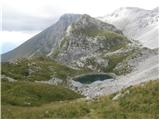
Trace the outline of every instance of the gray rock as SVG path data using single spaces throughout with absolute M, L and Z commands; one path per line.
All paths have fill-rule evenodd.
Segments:
M 18 81 L 14 79 L 5 75 L 1 75 L 1 79 L 3 80 L 4 79 L 9 81 L 10 82 L 14 82 Z
M 62 80 L 58 78 L 52 77 L 54 78 L 49 79 L 51 80 L 45 81 L 36 81 L 34 82 L 47 84 L 54 85 L 58 85 L 63 83 L 63 80 Z

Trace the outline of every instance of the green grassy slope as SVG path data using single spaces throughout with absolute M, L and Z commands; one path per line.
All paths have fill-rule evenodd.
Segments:
M 122 93 L 125 93 L 125 91 L 129 91 L 129 94 L 127 94 L 117 100 L 113 101 L 112 98 L 117 94 L 113 94 L 108 96 L 100 97 L 93 101 L 87 100 L 75 100 L 47 103 L 40 106 L 28 107 L 21 106 L 7 105 L 2 104 L 2 118 L 158 118 L 159 94 L 159 89 L 158 80 L 154 81 L 151 81 L 147 83 L 146 83 L 142 86 L 138 86 L 130 87 L 122 91 Z
M 56 77 L 61 79 L 66 80 L 67 77 L 70 77 L 87 71 L 85 70 L 76 70 L 66 66 L 57 62 L 46 58 L 40 57 L 39 58 L 35 58 L 31 60 L 23 59 L 20 60 L 15 63 L 17 64 L 9 63 L 2 63 L 2 74 L 8 76 L 17 80 L 34 81 L 41 81 L 48 80 L 53 77 Z
M 2 104 L 6 105 L 21 106 L 36 106 L 51 102 L 56 101 L 70 100 L 82 97 L 82 96 L 74 92 L 69 89 L 65 88 L 62 86 L 55 86 L 46 84 L 29 82 L 2 82 L 1 96 L 2 98 Z

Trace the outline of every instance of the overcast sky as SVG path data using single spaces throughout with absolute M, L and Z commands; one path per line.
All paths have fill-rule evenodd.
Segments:
M 0 33 L 1 50 L 0 53 L 3 53 L 13 49 L 14 48 L 18 46 L 31 37 L 39 32 L 43 30 L 52 24 L 54 24 L 62 14 L 67 13 L 71 13 L 88 14 L 94 17 L 103 16 L 111 13 L 115 10 L 121 7 L 138 7 L 146 9 L 152 9 L 158 6 L 159 4 L 159 0 L 0 0 L 1 1 L 0 6 L 0 14 L 1 18 L 0 23 L 2 27 Z

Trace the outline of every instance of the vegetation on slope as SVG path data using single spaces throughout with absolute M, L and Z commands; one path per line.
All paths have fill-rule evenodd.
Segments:
M 41 106 L 29 107 L 16 106 L 10 105 L 2 105 L 2 118 L 158 118 L 159 95 L 159 91 L 158 80 L 155 80 L 138 86 L 130 87 L 126 89 L 125 89 L 120 93 L 126 93 L 124 92 L 129 91 L 129 93 L 124 95 L 120 97 L 116 100 L 112 100 L 115 95 L 116 97 L 116 93 L 108 96 L 100 97 L 94 100 L 95 101 L 85 100 L 81 99 L 77 100 L 58 102 L 48 103 L 50 104 L 45 104 Z
M 107 47 L 110 51 L 110 49 L 113 51 L 120 48 L 125 46 L 129 43 L 131 42 L 123 35 L 115 32 L 114 32 L 107 30 L 90 29 L 88 29 L 90 30 L 86 29 L 77 29 L 73 32 L 77 34 L 82 34 L 87 36 L 90 37 L 94 38 L 95 37 L 99 36 L 104 37 L 103 43 L 104 43 L 106 49 Z M 108 48 L 109 47 L 111 48 Z
M 124 75 L 132 71 L 132 66 L 128 64 L 128 61 L 134 59 L 138 56 L 140 56 L 141 51 L 140 51 L 141 49 L 136 48 L 132 48 L 128 46 L 127 45 L 126 49 L 120 49 L 116 51 L 110 52 L 108 54 L 108 51 L 101 52 L 101 54 L 96 56 L 92 56 L 85 59 L 86 60 L 81 61 L 84 65 L 81 67 L 77 66 L 80 68 L 86 67 L 84 68 L 89 68 L 95 71 L 99 71 L 109 73 L 107 72 L 111 73 L 115 73 L 117 75 Z
M 128 65 L 127 63 L 122 66 L 124 67 L 120 69 L 119 67 L 119 69 L 115 69 L 117 65 L 122 63 L 122 62 L 127 60 L 130 59 L 131 56 L 132 58 L 133 52 L 134 54 L 133 50 L 131 50 L 125 53 L 114 54 L 105 56 L 104 58 L 108 60 L 108 66 L 103 69 L 103 71 L 108 72 L 112 72 L 118 75 L 123 75 L 130 72 L 131 70 L 130 66 L 129 68 Z
M 5 75 L 9 77 L 13 78 L 17 80 L 34 81 L 41 81 L 48 80 L 53 77 L 56 77 L 61 79 L 66 80 L 67 77 L 70 77 L 87 71 L 83 70 L 76 70 L 59 63 L 53 60 L 48 59 L 43 57 L 38 57 L 40 58 L 35 58 L 31 60 L 23 59 L 19 60 L 15 63 L 2 63 L 2 75 Z
M 1 91 L 2 95 L 1 94 L 2 100 L 2 104 L 5 105 L 22 106 L 35 106 L 40 105 L 51 102 L 55 101 L 59 101 L 70 100 L 82 97 L 82 96 L 77 93 L 76 93 L 69 89 L 65 88 L 61 86 L 55 86 L 46 84 L 29 82 L 22 82 L 20 81 L 16 82 L 12 82 L 2 81 L 2 87 Z

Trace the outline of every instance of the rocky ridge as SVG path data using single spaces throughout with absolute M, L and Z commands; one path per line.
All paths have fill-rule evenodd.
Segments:
M 124 35 L 126 35 L 128 38 L 137 40 L 138 41 L 145 47 L 152 48 L 150 49 L 157 48 L 158 48 L 158 25 L 159 13 L 159 9 L 158 7 L 152 10 L 146 10 L 134 7 L 123 7 L 116 10 L 112 13 L 102 17 L 97 18 L 99 19 L 106 22 L 114 25 L 119 29 L 123 31 Z

